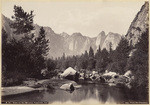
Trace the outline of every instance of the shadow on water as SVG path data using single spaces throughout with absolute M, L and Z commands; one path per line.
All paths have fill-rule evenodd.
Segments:
M 9 96 L 2 97 L 2 101 L 17 102 L 47 102 L 51 103 L 56 102 L 67 102 L 65 101 L 80 102 L 86 100 L 93 99 L 100 102 L 101 103 L 122 103 L 130 101 L 134 101 L 135 103 L 138 99 L 139 100 L 136 93 L 135 92 L 131 92 L 131 90 L 125 87 L 119 87 L 111 86 L 111 87 L 106 84 L 84 84 L 86 85 L 82 85 L 82 87 L 73 91 L 65 91 L 58 88 L 59 89 L 52 89 L 48 90 L 36 91 L 28 93 L 22 94 L 17 95 Z

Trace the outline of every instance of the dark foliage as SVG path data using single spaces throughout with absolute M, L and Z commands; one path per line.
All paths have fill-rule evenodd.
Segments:
M 34 28 L 33 24 L 32 26 L 33 22 L 33 16 L 34 18 L 33 13 L 33 11 L 32 11 L 29 13 L 25 12 L 22 8 L 21 6 L 16 6 L 15 4 L 14 9 L 14 16 L 12 16 L 12 19 L 14 19 L 14 22 L 10 25 L 12 29 L 13 27 L 14 31 L 14 34 L 18 35 L 21 34 L 27 34 L 31 32 Z
M 146 31 L 146 32 L 142 34 L 142 35 L 135 47 L 137 49 L 135 50 L 134 50 L 133 54 L 130 58 L 128 62 L 127 69 L 128 69 L 132 71 L 134 75 L 134 82 L 133 80 L 132 84 L 137 90 L 139 99 L 144 100 L 142 101 L 147 101 L 148 99 L 148 79 L 149 81 L 148 76 L 149 65 L 148 58 L 148 48 L 149 42 L 148 38 L 149 32 L 147 28 Z
M 108 67 L 110 71 L 112 71 L 122 74 L 124 74 L 126 70 L 127 61 L 129 57 L 129 54 L 131 50 L 131 46 L 129 46 L 129 44 L 126 38 L 122 37 L 122 38 L 117 47 L 116 50 L 112 51 L 111 52 L 110 57 L 112 61 L 109 61 L 112 63 L 108 65 L 110 66 Z
M 136 83 L 139 85 L 145 84 L 145 86 L 148 82 L 148 43 L 149 45 L 148 36 L 149 35 L 148 28 L 145 33 L 144 32 L 139 40 L 139 43 L 137 43 L 136 48 L 136 49 L 133 53 L 132 57 L 129 59 L 129 63 L 127 68 L 131 70 L 132 70 L 133 74 L 134 72 Z
M 46 56 L 49 49 L 48 48 L 48 40 L 46 40 L 45 35 L 45 31 L 43 27 L 40 29 L 39 36 L 36 38 L 34 38 L 34 34 L 30 32 L 34 29 L 33 24 L 33 11 L 30 12 L 32 13 L 23 12 L 25 11 L 21 8 L 23 7 L 15 6 L 14 7 L 14 14 L 13 19 L 15 19 L 13 23 L 10 25 L 14 30 L 14 34 L 17 35 L 24 34 L 24 37 L 20 40 L 19 41 L 14 38 L 8 42 L 7 41 L 7 36 L 8 36 L 4 30 L 2 30 L 2 58 L 3 64 L 2 70 L 3 76 L 5 79 L 5 80 L 3 84 L 5 86 L 11 85 L 15 82 L 17 82 L 17 84 L 22 83 L 20 82 L 26 78 L 32 77 L 36 78 L 40 78 L 41 74 L 41 69 L 45 68 L 46 67 L 45 63 L 45 59 L 44 56 Z M 19 74 L 16 76 L 14 75 Z

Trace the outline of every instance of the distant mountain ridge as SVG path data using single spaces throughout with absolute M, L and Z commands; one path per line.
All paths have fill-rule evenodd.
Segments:
M 106 35 L 104 31 L 100 32 L 97 37 L 92 38 L 85 36 L 84 36 L 80 33 L 73 33 L 72 35 L 68 35 L 68 34 L 64 32 L 59 34 L 57 34 L 49 27 L 44 27 L 44 28 L 46 32 L 46 38 L 49 39 L 50 43 L 49 44 L 50 49 L 49 53 L 47 57 L 49 58 L 52 57 L 56 58 L 57 57 L 61 57 L 65 52 L 66 56 L 76 55 L 79 55 L 85 52 L 85 50 L 89 51 L 90 45 L 94 50 L 96 52 L 100 45 L 101 49 L 102 49 L 106 48 L 109 52 L 110 42 L 112 45 L 112 49 L 115 50 L 119 43 L 122 36 L 119 34 L 110 32 Z M 138 41 L 138 40 L 142 33 L 144 33 L 147 27 L 148 29 L 149 25 L 148 23 L 149 15 L 148 16 L 149 9 L 149 3 L 147 0 L 143 6 L 142 6 L 140 10 L 135 17 L 130 26 L 126 35 L 125 36 L 131 45 L 135 46 L 135 45 Z M 9 36 L 8 40 L 9 39 L 11 39 L 13 37 L 17 38 L 15 39 L 19 39 L 23 36 L 19 35 L 13 35 L 13 30 L 10 28 L 9 23 L 11 23 L 13 21 L 3 15 L 2 16 L 2 26 L 8 34 Z M 35 28 L 35 30 L 33 31 L 37 37 L 41 26 L 34 24 Z
M 46 38 L 49 39 L 50 43 L 49 44 L 50 50 L 48 56 L 48 58 L 52 57 L 56 58 L 57 57 L 61 57 L 65 52 L 66 56 L 77 55 L 79 55 L 85 52 L 86 50 L 89 51 L 90 46 L 94 49 L 95 53 L 99 46 L 99 44 L 102 49 L 105 48 L 108 50 L 109 50 L 109 43 L 112 43 L 112 46 L 114 50 L 117 46 L 120 40 L 121 36 L 122 35 L 118 35 L 120 34 L 110 32 L 108 35 L 105 35 L 105 32 L 103 31 L 96 37 L 92 38 L 85 36 L 84 36 L 80 33 L 73 33 L 72 35 L 68 35 L 68 34 L 64 32 L 60 34 L 56 34 L 50 27 L 44 27 L 46 34 Z M 2 16 L 2 26 L 6 31 L 9 35 L 9 39 L 11 39 L 13 37 L 17 38 L 15 39 L 19 39 L 23 36 L 19 35 L 13 35 L 12 29 L 10 28 L 9 23 L 10 23 L 13 21 L 3 15 Z M 39 31 L 41 26 L 34 24 L 35 28 L 35 30 L 33 31 L 35 34 L 35 36 L 38 36 Z

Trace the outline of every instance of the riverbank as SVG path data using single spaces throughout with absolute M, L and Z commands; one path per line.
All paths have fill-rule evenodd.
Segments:
M 28 85 L 24 86 L 20 85 L 21 86 L 14 86 L 6 87 L 2 87 L 2 96 L 6 96 L 13 95 L 21 94 L 25 93 L 39 90 L 43 90 L 48 89 L 48 87 L 55 89 L 61 88 L 60 87 L 60 86 L 66 83 L 73 83 L 75 87 L 76 85 L 77 87 L 77 83 L 76 82 L 64 79 L 60 80 L 61 79 L 46 79 L 42 80 L 39 80 L 35 82 L 33 82 L 35 83 L 31 85 L 31 83 L 28 87 Z M 37 88 L 33 88 L 37 86 L 37 85 L 39 85 L 39 87 Z
M 13 86 L 11 87 L 2 87 L 2 96 L 14 95 L 18 94 L 25 93 L 37 90 L 38 89 L 30 88 L 32 87 L 22 86 Z

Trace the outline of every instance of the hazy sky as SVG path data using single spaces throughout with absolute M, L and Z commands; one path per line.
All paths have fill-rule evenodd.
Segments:
M 16 1 L 10 2 L 3 2 L 2 5 L 2 14 L 10 18 L 13 14 L 13 6 L 16 5 L 22 6 L 25 11 L 29 12 L 30 10 L 34 10 L 35 17 L 34 18 L 34 23 L 37 23 L 38 25 L 51 27 L 54 31 L 54 32 L 59 33 L 65 32 L 71 35 L 71 34 L 75 32 L 79 32 L 83 34 L 84 36 L 88 36 L 93 37 L 98 35 L 101 31 L 105 31 L 106 33 L 111 32 L 122 34 L 126 34 L 129 27 L 135 16 L 140 9 L 141 7 L 144 3 L 144 1 L 121 2 L 117 1 L 113 2 L 109 1 L 109 2 L 104 1 L 87 2 L 80 1 L 76 2 L 58 2 L 60 1 L 54 2 L 28 2 L 14 2 Z

